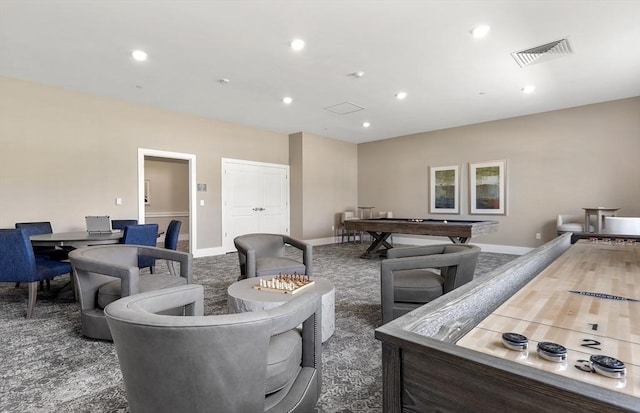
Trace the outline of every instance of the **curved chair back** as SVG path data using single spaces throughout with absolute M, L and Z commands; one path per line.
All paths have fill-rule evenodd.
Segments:
M 294 273 L 312 275 L 312 245 L 285 235 L 279 234 L 256 233 L 254 234 L 246 234 L 238 236 L 233 240 L 238 253 L 241 274 L 240 278 L 254 277 L 265 275 L 276 275 L 280 273 Z M 291 258 L 285 257 L 285 245 L 289 244 L 302 252 L 302 262 Z
M 444 279 L 443 290 L 445 294 L 473 280 L 477 263 L 481 250 L 479 247 L 472 245 L 447 245 L 442 253 L 449 257 L 457 256 L 458 260 L 457 264 L 444 267 L 440 272 Z
M 465 284 L 473 279 L 478 258 L 481 250 L 478 246 L 466 244 L 440 244 L 414 247 L 398 248 L 392 248 L 387 251 L 388 258 L 381 262 L 381 301 L 383 324 L 388 322 L 428 302 Z
M 132 412 L 153 412 L 164 411 L 187 412 L 257 412 L 261 411 L 282 412 L 312 412 L 319 396 L 321 387 L 320 296 L 314 293 L 305 293 L 272 310 L 225 315 L 203 316 L 203 287 L 194 284 L 122 298 L 106 307 L 105 311 L 122 371 L 129 407 Z M 183 307 L 185 316 L 158 316 L 158 312 L 177 307 Z M 269 364 L 276 353 L 288 353 L 274 372 Z M 265 394 L 275 376 L 285 376 L 283 383 L 274 391 Z M 291 352 L 285 351 L 290 347 L 299 349 Z M 302 333 L 296 328 L 302 323 Z
M 556 229 L 558 234 L 566 232 L 593 232 L 595 229 L 594 225 L 596 224 L 594 217 L 590 217 L 590 223 L 589 228 L 585 230 L 584 226 L 585 222 L 585 216 L 577 214 L 558 214 L 556 221 Z
M 177 250 L 180 231 L 182 222 L 178 220 L 172 220 L 169 224 L 165 235 L 164 246 L 167 249 Z

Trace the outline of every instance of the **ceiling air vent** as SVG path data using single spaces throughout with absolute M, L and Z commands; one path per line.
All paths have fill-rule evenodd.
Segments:
M 339 104 L 338 104 L 323 108 L 326 110 L 338 114 L 343 115 L 363 110 L 365 108 L 350 102 L 344 102 Z
M 573 54 L 573 49 L 568 39 L 562 39 L 556 41 L 517 52 L 511 53 L 512 56 L 519 65 L 523 68 L 529 65 L 549 60 L 549 59 L 563 56 Z

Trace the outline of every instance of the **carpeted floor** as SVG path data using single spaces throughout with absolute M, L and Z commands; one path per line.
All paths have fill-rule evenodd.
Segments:
M 56 296 L 56 292 L 69 278 L 64 277 L 53 282 L 51 292 L 40 292 L 36 306 L 36 317 L 30 321 L 25 319 L 27 296 L 26 286 L 16 288 L 11 284 L 0 284 L 0 412 L 128 412 L 126 398 L 116 354 L 112 343 L 84 338 L 79 333 L 79 315 L 78 304 Z M 358 259 L 367 246 L 362 244 L 334 244 L 314 247 L 314 275 L 332 280 L 336 288 L 336 329 L 334 334 L 323 346 L 323 390 L 316 412 L 381 412 L 381 363 L 380 344 L 374 337 L 374 329 L 380 325 L 379 261 Z M 239 272 L 236 253 L 221 256 L 194 259 L 194 281 L 205 286 L 205 314 L 226 314 L 226 288 L 237 279 Z M 513 255 L 482 253 L 476 271 L 476 278 L 513 259 Z M 158 268 L 163 272 L 167 268 L 161 263 Z M 296 255 L 292 248 L 291 255 Z

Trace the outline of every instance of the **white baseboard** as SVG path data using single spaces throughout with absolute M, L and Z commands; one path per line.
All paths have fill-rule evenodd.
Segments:
M 178 238 L 179 241 L 187 241 L 191 238 L 189 238 L 189 234 L 180 234 Z M 159 238 L 158 236 L 158 243 L 164 243 L 164 241 L 166 236 L 167 235 L 163 233 Z
M 526 247 L 510 246 L 506 245 L 492 244 L 481 244 L 473 243 L 481 248 L 483 252 L 487 252 L 507 254 L 518 255 L 523 255 L 531 251 L 536 248 Z
M 483 252 L 488 252 L 509 254 L 518 255 L 523 255 L 535 248 L 493 244 L 487 244 L 475 243 L 472 238 L 470 243 L 481 248 Z M 429 238 L 415 237 L 411 237 L 394 235 L 394 242 L 399 244 L 418 245 L 425 245 L 446 243 L 448 241 Z
M 470 243 L 481 248 L 483 252 L 501 253 L 505 254 L 520 255 L 524 255 L 535 248 L 493 244 L 484 244 L 472 242 Z M 393 235 L 393 243 L 411 245 L 423 245 L 440 244 L 450 242 L 445 239 L 438 239 L 418 237 L 412 237 Z M 213 248 L 199 249 L 193 253 L 194 258 L 219 255 L 227 253 L 222 247 L 215 247 Z M 335 237 L 322 238 L 306 240 L 305 241 L 314 246 L 333 244 L 341 241 Z
M 223 247 L 216 247 L 212 248 L 207 248 L 199 249 L 193 252 L 193 258 L 197 258 L 220 255 L 224 255 L 226 252 Z
M 504 245 L 494 244 L 486 244 L 476 243 L 471 240 L 473 245 L 479 246 L 483 252 L 501 253 L 505 254 L 524 255 L 535 248 Z M 439 239 L 420 237 L 405 236 L 394 234 L 393 237 L 393 242 L 398 244 L 415 245 L 423 245 L 440 244 L 450 242 L 443 238 Z M 316 239 L 304 240 L 314 246 L 331 244 L 341 242 L 337 237 L 329 237 Z
M 339 243 L 337 237 L 328 237 L 324 238 L 307 240 L 304 241 L 314 246 L 321 245 L 326 245 L 330 244 Z

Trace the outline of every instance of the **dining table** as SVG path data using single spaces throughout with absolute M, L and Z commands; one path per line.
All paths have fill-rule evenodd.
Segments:
M 55 246 L 67 249 L 72 248 L 76 248 L 93 245 L 118 244 L 122 239 L 123 235 L 123 231 L 119 230 L 114 230 L 113 232 L 107 233 L 91 233 L 86 231 L 68 232 L 58 232 L 34 235 L 30 236 L 30 240 L 33 246 Z
M 115 244 L 120 243 L 123 237 L 123 231 L 119 230 L 114 230 L 113 232 L 105 233 L 96 233 L 85 231 L 48 233 L 46 234 L 30 235 L 30 239 L 32 246 L 41 246 L 58 247 L 69 251 L 77 248 L 94 245 Z M 71 281 L 61 287 L 57 294 L 58 298 L 68 299 L 74 301 L 78 301 L 77 293 L 73 279 L 74 276 L 72 271 L 71 276 Z

